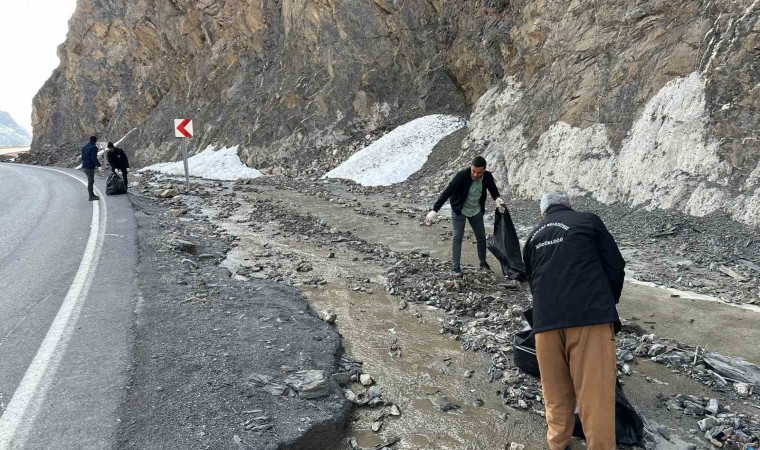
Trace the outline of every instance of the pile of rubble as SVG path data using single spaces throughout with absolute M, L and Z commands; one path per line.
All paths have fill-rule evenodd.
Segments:
M 622 372 L 630 375 L 630 363 L 637 357 L 646 357 L 653 361 L 667 366 L 673 371 L 692 378 L 703 384 L 721 392 L 727 393 L 739 398 L 753 398 L 758 396 L 754 392 L 756 386 L 760 386 L 760 367 L 739 358 L 726 356 L 706 351 L 698 347 L 688 346 L 675 341 L 657 338 L 654 334 L 637 335 L 629 333 L 621 333 L 618 338 L 618 364 Z
M 698 429 L 691 429 L 692 434 L 700 434 L 715 447 L 736 450 L 742 450 L 757 447 L 760 443 L 760 420 L 756 415 L 732 412 L 728 407 L 721 405 L 717 399 L 697 397 L 690 395 L 677 395 L 667 399 L 660 399 L 663 406 L 673 413 L 685 416 L 690 416 L 695 418 Z

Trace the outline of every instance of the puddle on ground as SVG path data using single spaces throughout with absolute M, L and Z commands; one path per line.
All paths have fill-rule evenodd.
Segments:
M 502 448 L 511 441 L 533 444 L 537 449 L 543 445 L 544 424 L 542 418 L 506 407 L 497 392 L 504 384 L 488 382 L 489 361 L 480 353 L 462 351 L 460 343 L 448 335 L 440 333 L 443 312 L 410 304 L 406 310 L 399 310 L 399 300 L 381 289 L 370 295 L 347 290 L 338 283 L 328 283 L 326 288 L 303 290 L 309 301 L 319 310 L 328 309 L 338 314 L 336 325 L 343 336 L 347 353 L 364 364 L 364 371 L 372 376 L 383 391 L 383 396 L 400 407 L 403 415 L 386 420 L 380 433 L 373 433 L 370 428 L 372 419 L 382 414 L 382 410 L 359 409 L 349 433 L 365 449 L 383 443 L 396 436 L 402 439 L 394 448 L 405 449 L 485 449 Z M 457 407 L 445 412 L 439 407 L 447 401 Z M 398 358 L 389 348 L 395 343 L 402 349 Z M 464 376 L 467 370 L 475 371 L 470 379 Z

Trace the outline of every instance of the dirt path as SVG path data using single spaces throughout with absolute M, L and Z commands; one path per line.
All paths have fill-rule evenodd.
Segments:
M 397 266 L 416 268 L 414 260 L 434 262 L 444 271 L 449 258 L 450 226 L 445 219 L 431 227 L 421 225 L 423 209 L 384 194 L 357 195 L 341 184 L 316 182 L 298 189 L 266 179 L 249 185 L 206 185 L 202 197 L 187 197 L 190 205 L 200 208 L 239 240 L 225 263 L 238 279 L 265 278 L 296 285 L 318 311 L 337 313 L 336 326 L 349 356 L 364 363 L 364 372 L 372 375 L 385 398 L 401 408 L 401 416 L 390 416 L 388 408 L 358 408 L 348 433 L 361 448 L 377 448 L 400 437 L 394 449 L 498 449 L 514 441 L 530 448 L 543 448 L 545 427 L 540 401 L 520 411 L 505 400 L 513 388 L 507 380 L 512 380 L 531 397 L 531 382 L 507 365 L 502 379 L 490 380 L 494 354 L 462 351 L 462 343 L 446 332 L 454 315 L 425 302 L 408 304 L 390 292 L 387 276 Z M 621 302 L 621 314 L 648 331 L 664 337 L 757 361 L 760 331 L 752 329 L 760 314 L 723 304 L 677 298 L 664 289 L 627 284 Z M 664 401 L 680 394 L 715 396 L 724 404 L 743 406 L 659 365 L 642 358 L 630 377 L 624 377 L 627 394 L 647 418 L 671 431 L 670 442 L 656 435 L 658 448 L 686 448 L 684 441 L 705 444 L 689 432 L 696 427 L 696 418 L 677 415 L 663 407 Z M 466 277 L 492 284 L 484 286 L 505 308 L 530 303 L 527 290 L 505 291 L 496 275 L 483 278 L 473 273 L 476 258 L 469 231 L 463 253 Z M 426 273 L 410 274 L 424 284 Z M 383 424 L 377 434 L 371 429 L 375 421 Z M 356 384 L 350 388 L 359 395 L 365 390 Z M 492 268 L 499 266 L 491 257 Z M 727 327 L 738 332 L 725 333 Z M 494 310 L 482 314 L 493 316 Z

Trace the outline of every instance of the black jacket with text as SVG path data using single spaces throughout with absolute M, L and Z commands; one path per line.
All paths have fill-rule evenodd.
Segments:
M 556 329 L 611 323 L 615 324 L 615 332 L 619 331 L 620 323 L 616 307 L 621 295 L 625 274 L 625 262 L 614 239 L 598 216 L 592 213 L 578 212 L 564 206 L 555 205 L 548 209 L 546 218 L 542 220 L 527 239 L 523 253 L 528 278 L 533 296 L 533 328 L 536 333 Z
M 114 150 L 111 151 L 107 150 L 106 153 L 107 159 L 109 163 L 113 169 L 126 169 L 130 168 L 129 163 L 127 156 L 124 151 L 120 148 L 114 147 Z
M 473 182 L 470 167 L 457 173 L 452 179 L 433 206 L 433 210 L 438 212 L 447 200 L 450 200 L 452 210 L 459 216 L 469 193 L 470 188 Z M 493 199 L 499 198 L 500 195 L 495 183 L 494 177 L 489 171 L 485 171 L 482 178 L 483 188 L 480 200 L 481 213 L 485 211 L 486 191 L 490 192 Z

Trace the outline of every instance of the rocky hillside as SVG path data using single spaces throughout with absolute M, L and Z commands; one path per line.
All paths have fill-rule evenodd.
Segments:
M 0 146 L 7 146 L 11 147 L 16 146 L 28 146 L 33 139 L 27 130 L 17 124 L 13 118 L 6 112 L 0 110 Z
M 469 133 L 462 143 L 464 157 L 480 151 L 499 163 L 494 168 L 517 195 L 533 197 L 552 187 L 592 195 L 600 200 L 656 208 L 672 208 L 699 215 L 724 212 L 743 222 L 760 225 L 759 105 L 760 101 L 760 2 L 756 0 L 609 0 L 589 2 L 538 0 L 190 0 L 155 1 L 79 0 L 66 43 L 60 49 L 61 65 L 35 98 L 33 156 L 41 162 L 73 162 L 80 143 L 93 132 L 108 140 L 121 139 L 138 164 L 176 158 L 180 151 L 171 131 L 172 119 L 191 115 L 195 120 L 194 152 L 210 146 L 237 146 L 245 162 L 258 168 L 277 166 L 322 172 L 356 149 L 358 141 L 415 117 L 438 112 L 471 115 Z

